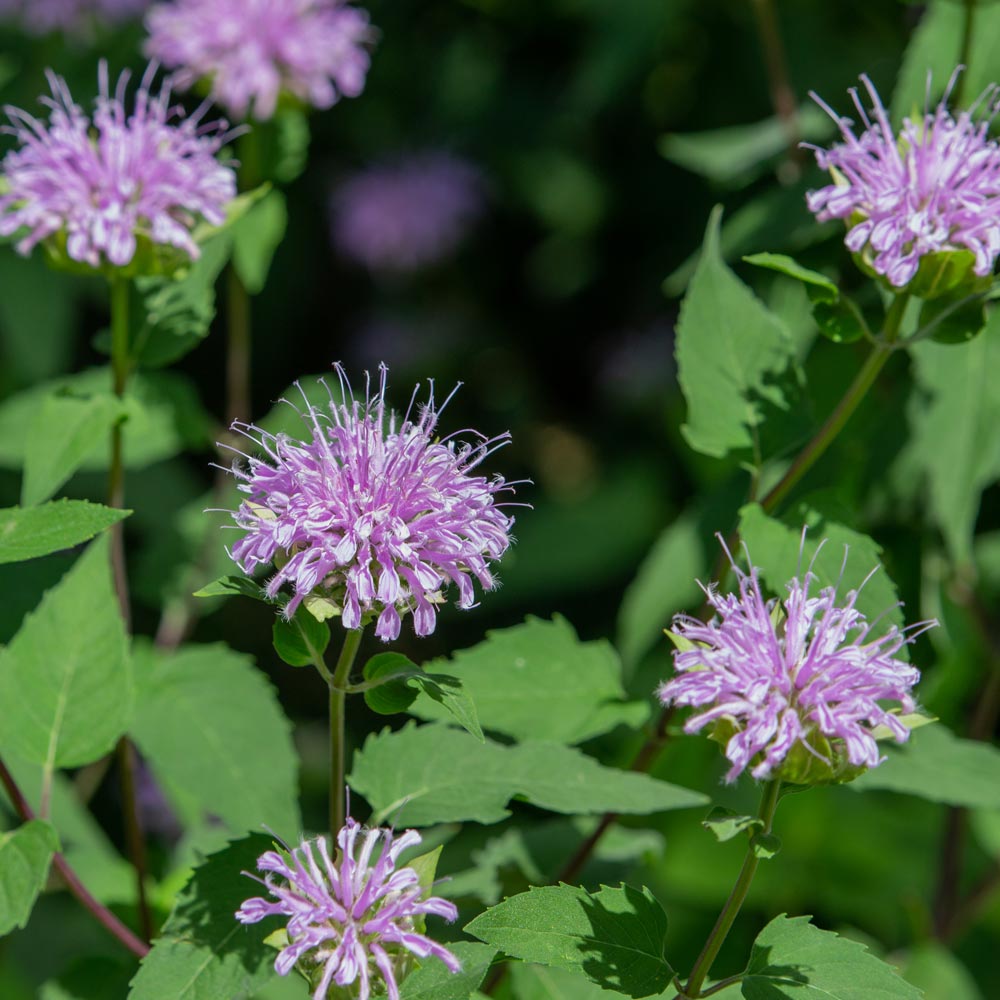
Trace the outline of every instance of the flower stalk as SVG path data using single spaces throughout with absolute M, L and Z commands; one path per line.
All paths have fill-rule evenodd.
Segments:
M 759 864 L 759 859 L 752 842 L 748 846 L 742 867 L 732 890 L 693 968 L 681 995 L 692 1000 L 702 996 L 701 988 L 746 898 Z M 758 817 L 762 822 L 761 835 L 770 833 L 780 793 L 781 780 L 771 780 L 764 787 Z
M 348 680 L 359 649 L 363 633 L 363 628 L 346 631 L 344 643 L 332 676 L 328 681 L 329 697 L 330 750 L 329 797 L 330 830 L 333 837 L 344 827 L 346 819 L 345 806 L 345 764 L 346 754 L 345 713 Z M 329 675 L 325 670 L 320 672 Z

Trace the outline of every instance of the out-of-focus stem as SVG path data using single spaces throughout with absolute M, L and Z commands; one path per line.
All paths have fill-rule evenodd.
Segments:
M 134 753 L 126 736 L 119 740 L 116 750 L 118 766 L 126 844 L 136 878 L 138 912 L 143 933 L 147 941 L 151 939 L 153 931 L 152 919 L 145 890 L 146 856 L 145 845 L 138 816 L 134 775 Z M 114 394 L 120 399 L 124 398 L 131 366 L 129 328 L 129 279 L 116 274 L 110 282 L 111 316 L 111 363 Z M 125 554 L 123 524 L 119 522 L 111 528 L 110 546 L 113 580 L 121 614 L 127 630 L 131 632 L 131 611 Z M 125 484 L 121 420 L 117 420 L 111 430 L 111 458 L 108 489 L 108 506 L 120 508 L 124 506 Z
M 346 753 L 345 727 L 346 689 L 351 670 L 359 649 L 363 632 L 360 628 L 346 632 L 343 646 L 329 683 L 330 747 L 329 804 L 331 836 L 336 838 L 338 831 L 344 826 L 346 814 L 345 785 L 345 763 Z
M 796 97 L 790 82 L 785 51 L 776 14 L 774 0 L 751 0 L 762 47 L 772 105 L 785 130 L 788 152 L 788 161 L 794 165 L 796 177 L 800 172 L 803 159 L 803 151 L 799 148 L 800 134 Z
M 93 897 L 61 853 L 56 853 L 53 857 L 53 865 L 59 873 L 68 889 L 99 923 L 137 957 L 142 958 L 148 953 L 149 949 L 147 945 L 136 937 L 116 916 Z M 5 764 L 0 759 L 0 782 L 4 787 L 15 810 L 20 818 L 26 822 L 35 818 L 34 813 Z
M 959 78 L 953 91 L 951 98 L 952 107 L 961 108 L 965 87 L 965 82 L 968 77 L 973 45 L 975 16 L 979 0 L 964 0 L 963 31 L 958 64 L 964 66 L 965 70 Z

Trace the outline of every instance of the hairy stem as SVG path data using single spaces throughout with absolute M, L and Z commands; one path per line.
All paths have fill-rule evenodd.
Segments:
M 142 941 L 109 910 L 93 897 L 61 853 L 56 853 L 53 857 L 53 864 L 68 889 L 94 918 L 121 943 L 138 958 L 143 958 L 149 951 L 149 946 Z M 35 818 L 34 813 L 5 764 L 0 759 L 0 783 L 4 786 L 14 810 L 23 821 L 27 822 Z
M 701 988 L 745 900 L 759 864 L 759 859 L 751 842 L 748 846 L 744 862 L 733 888 L 692 970 L 682 996 L 693 999 L 701 996 Z M 780 780 L 772 780 L 765 785 L 758 815 L 763 824 L 761 832 L 765 834 L 770 832 L 780 792 Z
M 342 649 L 329 684 L 330 746 L 329 811 L 331 834 L 335 839 L 338 832 L 344 825 L 346 815 L 345 786 L 345 711 L 348 679 L 359 649 L 364 629 L 347 630 Z

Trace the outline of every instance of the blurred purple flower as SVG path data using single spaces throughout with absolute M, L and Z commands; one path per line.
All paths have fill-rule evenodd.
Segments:
M 482 212 L 485 200 L 484 184 L 480 173 L 468 162 L 444 152 L 424 152 L 393 163 L 374 166 L 351 176 L 338 187 L 332 198 L 331 215 L 333 240 L 340 252 L 375 271 L 411 271 L 437 262 L 453 252 Z
M 374 994 L 381 994 L 380 979 L 390 1000 L 399 1000 L 398 975 L 416 958 L 438 957 L 453 974 L 460 969 L 460 962 L 449 950 L 416 930 L 416 923 L 432 913 L 452 923 L 458 915 L 454 904 L 438 897 L 425 895 L 417 873 L 412 867 L 395 868 L 401 852 L 422 842 L 419 834 L 411 829 L 398 838 L 388 829 L 374 828 L 366 831 L 350 817 L 338 836 L 339 858 L 335 861 L 330 857 L 325 838 L 307 840 L 286 855 L 270 850 L 258 858 L 257 870 L 267 873 L 261 882 L 277 902 L 256 896 L 245 901 L 235 915 L 242 924 L 255 923 L 271 915 L 287 917 L 288 944 L 280 952 L 274 966 L 279 975 L 287 975 L 298 963 L 315 987 L 314 1000 L 324 1000 L 332 984 L 343 987 L 357 985 L 359 1000 L 368 1000 Z M 363 834 L 360 850 L 356 841 Z
M 376 39 L 366 11 L 348 5 L 345 0 L 178 0 L 172 3 L 156 3 L 145 19 L 149 32 L 145 52 L 175 71 L 174 79 L 179 87 L 188 88 L 202 80 L 210 82 L 212 98 L 238 119 L 268 120 L 273 114 L 283 93 L 316 108 L 330 108 L 341 96 L 356 97 L 363 91 L 370 60 L 367 48 Z
M 880 637 L 855 606 L 860 589 L 850 591 L 839 605 L 835 586 L 822 589 L 818 596 L 809 596 L 815 577 L 809 570 L 788 582 L 786 599 L 764 601 L 755 567 L 747 574 L 732 564 L 739 583 L 737 594 L 720 595 L 714 585 L 706 589 L 707 600 L 717 615 L 708 623 L 683 615 L 674 619 L 674 633 L 681 641 L 673 656 L 677 676 L 659 686 L 658 695 L 663 705 L 694 706 L 703 710 L 687 719 L 685 732 L 696 732 L 712 722 L 722 725 L 716 738 L 725 737 L 725 754 L 732 765 L 725 778 L 730 783 L 749 766 L 753 778 L 791 777 L 781 767 L 793 750 L 828 766 L 835 775 L 844 757 L 855 768 L 876 767 L 882 760 L 872 728 L 882 725 L 899 743 L 907 740 L 910 732 L 897 715 L 878 704 L 883 700 L 898 701 L 906 713 L 915 710 L 911 689 L 919 680 L 918 670 L 893 656 L 900 648 L 937 622 L 925 621 L 901 630 L 892 625 Z
M 105 263 L 121 268 L 133 260 L 140 243 L 175 248 L 195 260 L 201 255 L 191 231 L 202 220 L 216 226 L 224 223 L 226 206 L 236 195 L 235 172 L 214 158 L 226 138 L 226 122 L 200 123 L 201 112 L 185 119 L 170 104 L 170 88 L 165 86 L 155 98 L 148 92 L 156 66 L 147 68 L 130 115 L 125 106 L 129 72 L 121 73 L 114 95 L 110 93 L 107 63 L 99 65 L 100 90 L 92 120 L 74 103 L 64 80 L 51 72 L 47 74 L 53 97 L 41 99 L 50 108 L 47 122 L 7 105 L 5 111 L 21 147 L 9 152 L 1 163 L 6 189 L 0 199 L 0 234 L 8 236 L 23 228 L 29 230 L 16 245 L 19 252 L 27 255 L 36 244 L 51 237 L 65 240 L 65 251 L 70 259 L 98 268 Z
M 974 274 L 988 276 L 1000 251 L 1000 148 L 987 134 L 998 107 L 995 88 L 990 88 L 971 109 L 953 117 L 946 104 L 958 75 L 956 71 L 940 104 L 917 120 L 904 119 L 898 135 L 893 132 L 885 108 L 868 76 L 860 76 L 874 107 L 868 115 L 855 87 L 850 92 L 865 130 L 857 137 L 850 119 L 837 114 L 813 92 L 812 98 L 835 120 L 845 141 L 828 150 L 812 146 L 819 166 L 834 173 L 834 183 L 807 194 L 808 207 L 820 220 L 845 219 L 849 229 L 844 243 L 853 253 L 865 253 L 875 271 L 899 288 L 913 280 L 923 256 L 941 251 L 970 250 L 975 257 Z M 987 104 L 985 117 L 975 117 L 978 106 Z
M 246 533 L 231 549 L 231 556 L 247 575 L 272 561 L 278 570 L 265 587 L 271 598 L 289 581 L 295 590 L 283 613 L 290 617 L 304 598 L 314 593 L 335 602 L 346 629 L 359 629 L 368 616 L 377 617 L 376 634 L 387 641 L 399 636 L 402 613 L 413 612 L 415 634 L 426 636 L 435 629 L 437 609 L 450 582 L 458 587 L 460 608 L 474 606 L 473 576 L 487 591 L 496 585 L 488 563 L 501 557 L 509 546 L 513 518 L 503 512 L 496 496 L 513 488 L 499 476 L 491 480 L 472 472 L 488 455 L 509 441 L 509 433 L 490 439 L 469 430 L 473 444 L 434 436 L 440 415 L 449 400 L 436 409 L 432 390 L 426 405 L 416 406 L 417 386 L 401 424 L 388 410 L 385 397 L 387 369 L 382 365 L 376 393 L 367 379 L 364 403 L 353 398 L 342 367 L 336 366 L 344 402 L 331 401 L 324 409 L 307 404 L 302 416 L 312 440 L 301 442 L 238 422 L 232 426 L 265 451 L 265 461 L 247 455 L 249 469 L 232 468 L 248 498 L 232 516 Z
M 92 20 L 112 24 L 138 17 L 150 4 L 152 0 L 0 0 L 0 17 L 18 19 L 29 32 L 40 34 L 60 30 L 76 34 L 85 31 Z

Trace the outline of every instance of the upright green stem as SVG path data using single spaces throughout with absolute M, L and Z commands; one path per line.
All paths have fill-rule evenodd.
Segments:
M 895 298 L 888 311 L 882 335 L 875 344 L 861 369 L 837 405 L 817 432 L 795 459 L 776 486 L 762 499 L 761 504 L 766 513 L 774 510 L 824 453 L 840 433 L 865 397 L 893 351 L 909 297 L 908 293 L 902 293 Z
M 153 924 L 145 890 L 146 856 L 145 843 L 139 822 L 135 786 L 135 753 L 126 736 L 122 737 L 116 746 L 126 844 L 136 877 L 138 909 L 142 932 L 147 941 L 152 938 Z M 116 274 L 110 281 L 111 331 L 111 360 L 113 392 L 120 399 L 124 397 L 131 366 L 129 334 L 129 279 Z M 122 617 L 127 630 L 131 632 L 131 612 L 124 543 L 123 524 L 119 522 L 111 528 L 110 546 L 113 581 Z M 111 458 L 108 488 L 108 506 L 123 508 L 125 495 L 122 431 L 122 422 L 117 420 L 111 431 Z
M 329 807 L 331 834 L 334 838 L 345 823 L 345 714 L 347 687 L 351 670 L 357 655 L 364 629 L 348 630 L 329 685 L 330 747 Z
M 701 988 L 745 900 L 759 863 L 759 859 L 752 843 L 748 847 L 744 862 L 732 891 L 723 908 L 693 968 L 682 996 L 693 999 L 701 996 Z M 765 786 L 758 815 L 763 825 L 760 833 L 766 834 L 770 832 L 780 792 L 780 780 L 772 780 Z

